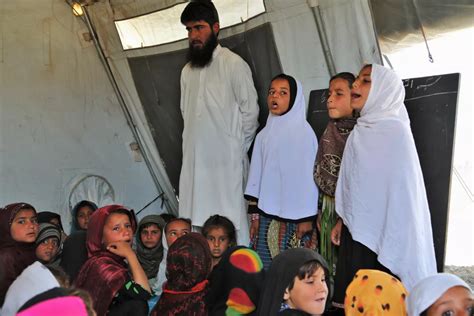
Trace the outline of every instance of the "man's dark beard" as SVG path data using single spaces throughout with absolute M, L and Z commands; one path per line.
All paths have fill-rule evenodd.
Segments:
M 217 45 L 217 36 L 212 32 L 209 37 L 207 41 L 205 42 L 201 48 L 192 47 L 194 46 L 189 42 L 189 47 L 187 55 L 187 59 L 191 64 L 192 67 L 202 68 L 208 65 L 212 59 L 212 55 L 214 50 Z

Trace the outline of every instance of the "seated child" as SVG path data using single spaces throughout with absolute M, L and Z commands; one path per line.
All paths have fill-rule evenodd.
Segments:
M 160 264 L 163 258 L 162 231 L 165 225 L 164 220 L 158 215 L 147 215 L 139 222 L 138 231 L 135 237 L 136 241 L 136 251 L 138 259 L 152 285 L 153 281 L 149 279 L 155 279 L 157 275 Z
M 264 279 L 264 274 L 263 265 L 258 255 L 254 250 L 241 246 L 236 246 L 228 249 L 223 255 L 219 263 L 213 270 L 209 278 L 209 282 L 210 290 L 206 298 L 209 314 L 215 316 L 252 314 L 256 309 Z
M 54 274 L 44 265 L 38 261 L 37 261 L 26 268 L 23 271 L 16 279 L 9 288 L 6 295 L 4 304 L 1 311 L 1 316 L 11 316 L 15 315 L 21 306 L 30 299 L 38 294 L 56 287 L 59 287 L 60 285 Z
M 218 215 L 214 215 L 207 219 L 202 228 L 202 232 L 203 236 L 207 239 L 211 252 L 213 264 L 213 269 L 220 260 L 223 254 L 228 248 L 236 245 L 236 232 L 234 224 L 226 217 Z
M 73 218 L 71 231 L 74 232 L 80 230 L 87 230 L 88 223 L 91 215 L 97 210 L 97 206 L 95 203 L 85 200 L 83 200 L 75 205 L 72 210 L 72 218 Z
M 346 290 L 346 298 L 344 303 L 345 315 L 350 316 L 373 315 L 402 316 L 407 315 L 406 310 L 406 305 L 405 301 L 408 294 L 404 286 L 398 279 L 387 273 L 376 270 L 360 269 L 355 275 L 353 280 Z
M 300 247 L 315 248 L 315 231 L 313 227 L 317 215 L 318 189 L 313 178 L 313 168 L 316 157 L 318 146 L 316 135 L 306 119 L 306 106 L 302 85 L 290 76 L 282 74 L 275 77 L 272 81 L 268 92 L 267 103 L 270 112 L 265 127 L 256 136 L 245 194 L 249 202 L 249 213 L 256 214 L 251 216 L 250 237 L 252 241 L 252 245 L 261 258 L 265 268 L 269 266 L 273 258 L 279 253 L 287 249 Z
M 187 234 L 191 232 L 192 227 L 191 220 L 190 220 L 186 218 L 174 218 L 169 221 L 166 225 L 165 229 L 165 233 L 167 244 L 168 247 L 172 245 L 178 238 Z
M 205 301 L 205 297 L 208 291 L 208 277 L 211 270 L 212 260 L 208 244 L 206 240 L 201 234 L 195 233 L 190 233 L 179 238 L 170 246 L 167 258 L 167 269 L 166 274 L 168 278 L 163 287 L 163 293 L 152 311 L 151 315 L 156 316 L 186 316 L 190 315 L 197 316 L 204 316 L 208 315 Z
M 35 296 L 28 301 L 19 309 L 19 313 L 16 315 L 23 316 L 63 315 L 86 316 L 95 316 L 97 315 L 93 307 L 93 302 L 90 295 L 86 291 L 76 288 L 56 287 Z
M 185 235 L 191 232 L 192 227 L 191 220 L 184 218 L 177 218 L 175 217 L 170 219 L 164 228 L 164 232 L 165 238 L 162 238 L 163 250 L 163 258 L 167 258 L 168 249 L 174 241 L 180 237 Z M 162 287 L 166 279 L 166 260 L 162 260 L 159 267 L 156 284 L 152 287 L 157 290 L 155 293 L 158 297 L 162 292 Z
M 134 214 L 126 208 L 120 205 L 108 205 L 97 210 L 91 217 L 88 225 L 87 238 L 88 259 L 81 269 L 75 282 L 76 286 L 88 291 L 91 295 L 94 302 L 94 307 L 98 316 L 109 315 L 146 315 L 148 311 L 147 301 L 151 296 L 151 291 L 147 277 L 131 246 L 133 235 L 136 229 L 136 222 Z
M 3 305 L 6 293 L 8 289 L 13 282 L 22 271 L 36 260 L 35 251 L 35 242 L 38 232 L 38 226 L 35 208 L 29 204 L 23 203 L 15 203 L 6 206 L 0 209 L 0 302 L 0 306 Z
M 40 212 L 37 214 L 38 224 L 47 223 L 53 224 L 59 228 L 61 233 L 61 238 L 63 241 L 68 237 L 66 233 L 64 231 L 62 224 L 61 217 L 59 214 L 52 212 L 46 211 L 42 211 L 44 212 Z
M 59 228 L 53 224 L 47 223 L 41 223 L 39 226 L 39 231 L 38 236 L 36 240 L 36 255 L 39 261 L 48 266 L 53 266 L 58 267 L 60 262 L 60 256 L 58 255 L 61 243 L 61 232 Z
M 287 250 L 275 257 L 265 278 L 265 283 L 258 307 L 258 315 L 323 315 L 329 295 L 329 272 L 328 267 L 325 261 L 319 254 L 312 250 L 303 248 Z
M 473 291 L 465 281 L 454 275 L 446 273 L 439 273 L 428 277 L 418 282 L 408 297 L 407 303 L 408 309 L 408 315 L 413 316 L 458 316 L 462 315 L 466 316 L 470 316 L 474 315 L 474 298 Z
M 161 216 L 157 215 L 147 215 L 139 222 L 138 231 L 135 237 L 135 249 L 138 259 L 146 274 L 151 288 L 154 293 L 158 292 L 161 293 L 161 288 L 162 284 L 158 284 L 158 271 L 163 258 L 164 249 L 162 241 L 162 234 L 165 222 Z M 149 309 L 151 310 L 158 300 L 158 296 L 154 295 L 148 302 Z

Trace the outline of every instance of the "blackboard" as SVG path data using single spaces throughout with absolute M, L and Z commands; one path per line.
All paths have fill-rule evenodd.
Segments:
M 406 92 L 405 103 L 411 122 L 411 126 L 424 178 L 431 215 L 438 271 L 443 271 L 444 267 L 449 198 L 452 165 L 453 149 L 457 101 L 460 75 L 458 73 L 450 74 L 417 78 L 403 80 Z M 326 107 L 327 89 L 311 91 L 308 110 L 308 120 L 319 139 L 324 131 L 328 122 L 328 116 Z
M 180 78 L 181 70 L 185 64 L 187 49 L 169 53 L 159 54 L 142 57 L 129 58 L 128 60 L 136 88 L 155 142 L 163 162 L 166 172 L 175 191 L 179 196 L 179 178 L 182 160 L 182 140 L 183 122 L 180 109 Z M 260 110 L 259 121 L 262 127 L 269 113 L 266 104 L 266 98 L 269 81 L 276 75 L 282 72 L 270 22 L 242 33 L 220 40 L 221 45 L 230 49 L 239 55 L 247 62 L 251 69 L 255 86 L 258 94 Z

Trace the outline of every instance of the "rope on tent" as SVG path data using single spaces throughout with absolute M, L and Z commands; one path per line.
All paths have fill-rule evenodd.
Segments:
M 430 50 L 426 36 L 422 22 L 419 14 L 417 5 L 416 4 L 416 0 L 412 0 L 412 1 L 415 11 L 420 27 L 424 40 L 428 54 L 428 61 L 429 59 L 430 63 L 434 63 L 434 60 L 430 51 Z
M 164 192 L 162 192 L 156 197 L 148 203 L 135 214 L 136 215 L 140 214 L 141 212 L 147 208 L 153 203 L 157 200 L 161 198 L 161 210 L 163 207 L 165 202 L 166 196 L 165 198 Z

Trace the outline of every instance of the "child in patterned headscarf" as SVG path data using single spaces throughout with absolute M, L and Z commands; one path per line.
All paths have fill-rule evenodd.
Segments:
M 408 294 L 403 284 L 397 279 L 391 275 L 382 271 L 361 269 L 356 274 L 346 291 L 344 306 L 346 316 L 377 315 L 391 315 L 402 316 L 407 315 L 405 301 Z
M 157 304 L 152 311 L 151 315 L 156 316 L 175 316 L 183 315 L 203 316 L 208 315 L 206 303 L 204 299 L 208 291 L 208 277 L 211 270 L 212 262 L 211 254 L 206 240 L 201 234 L 195 233 L 189 233 L 177 239 L 170 247 L 167 256 L 167 271 L 166 269 L 167 280 L 163 287 L 163 292 Z

